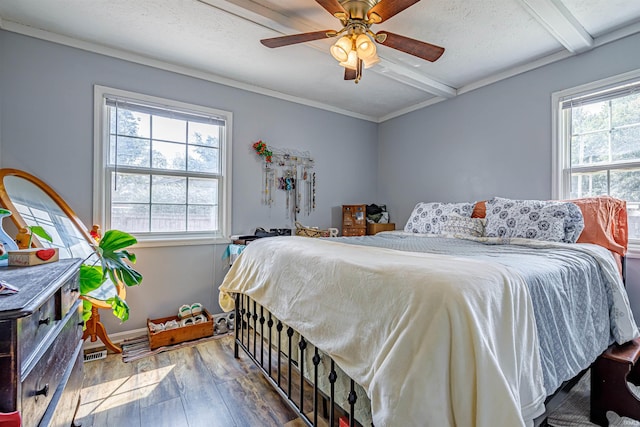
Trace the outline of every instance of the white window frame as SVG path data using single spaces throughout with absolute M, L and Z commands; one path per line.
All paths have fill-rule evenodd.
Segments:
M 224 243 L 229 243 L 231 234 L 232 180 L 232 113 L 208 107 L 186 103 L 98 85 L 94 85 L 94 145 L 93 202 L 93 222 L 100 225 L 103 230 L 110 230 L 110 186 L 109 171 L 107 165 L 109 149 L 109 137 L 108 114 L 105 99 L 109 97 L 123 99 L 186 111 L 193 111 L 220 117 L 226 121 L 224 136 L 220 142 L 221 180 L 218 203 L 223 205 L 219 210 L 220 229 L 218 233 L 209 232 L 177 233 L 132 233 L 138 240 L 137 247 L 156 246 L 171 246 Z
M 570 190 L 570 177 L 567 173 L 567 166 L 570 161 L 570 157 L 569 146 L 562 143 L 571 136 L 566 134 L 571 130 L 563 128 L 563 112 L 561 105 L 563 100 L 569 98 L 592 93 L 635 81 L 640 80 L 640 69 L 629 72 L 553 93 L 551 98 L 552 106 L 552 199 L 565 199 L 569 198 Z M 627 255 L 630 258 L 640 258 L 640 239 L 629 239 L 629 245 Z

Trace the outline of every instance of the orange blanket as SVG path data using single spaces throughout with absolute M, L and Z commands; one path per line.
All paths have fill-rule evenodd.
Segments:
M 602 246 L 622 256 L 626 254 L 628 243 L 628 225 L 627 218 L 626 201 L 607 196 L 594 197 L 570 200 L 579 206 L 583 213 L 585 224 L 585 228 L 578 239 L 577 243 L 594 243 Z

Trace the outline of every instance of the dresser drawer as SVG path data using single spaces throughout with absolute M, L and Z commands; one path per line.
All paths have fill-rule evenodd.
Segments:
M 59 333 L 58 337 L 44 353 L 22 382 L 21 387 L 21 408 L 23 427 L 29 427 L 38 425 L 63 378 L 66 370 L 73 360 L 82 334 L 82 327 L 80 323 L 82 318 L 81 303 L 79 300 L 73 307 Z
M 61 383 L 38 427 L 71 427 L 80 402 L 80 395 L 83 383 L 83 365 L 84 361 L 83 354 L 83 344 L 81 341 L 76 348 L 73 358 L 73 365 L 69 366 Z
M 366 235 L 366 228 L 344 228 L 343 231 L 343 236 L 362 236 Z
M 76 273 L 67 280 L 62 286 L 60 290 L 61 308 L 61 318 L 64 318 L 71 308 L 79 296 L 79 275 L 80 274 Z
M 18 319 L 18 334 L 19 356 L 22 367 L 31 359 L 36 348 L 45 338 L 49 334 L 54 330 L 58 322 L 56 320 L 56 297 L 51 297 L 45 303 L 41 305 L 39 309 L 34 311 L 32 315 Z

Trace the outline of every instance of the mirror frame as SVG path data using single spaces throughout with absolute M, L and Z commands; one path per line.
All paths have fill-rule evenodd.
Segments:
M 24 171 L 10 168 L 2 168 L 0 171 L 0 204 L 6 209 L 10 210 L 12 214 L 10 217 L 15 225 L 18 229 L 27 227 L 27 223 L 23 219 L 13 203 L 4 185 L 4 178 L 8 176 L 15 176 L 29 181 L 51 198 L 66 215 L 69 219 L 77 228 L 91 247 L 95 247 L 96 243 L 88 231 L 86 227 L 71 208 L 67 204 L 53 189 L 40 179 Z M 98 300 L 87 295 L 81 295 L 81 299 L 85 299 L 100 308 L 112 308 L 109 304 L 101 300 Z M 120 283 L 115 283 L 117 295 L 124 300 L 126 296 L 126 289 L 124 285 Z M 39 247 L 41 244 L 36 237 L 32 241 L 32 246 Z

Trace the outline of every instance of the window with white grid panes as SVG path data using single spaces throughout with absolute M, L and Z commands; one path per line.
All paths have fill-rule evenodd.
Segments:
M 640 245 L 640 75 L 633 79 L 614 83 L 609 82 L 604 86 L 564 94 L 556 97 L 558 113 L 557 128 L 558 142 L 556 155 L 562 165 L 555 182 L 559 198 L 566 199 L 606 195 L 626 200 L 629 220 L 629 234 L 630 242 Z
M 113 95 L 106 91 L 102 97 L 100 114 L 104 121 L 101 149 L 103 154 L 103 205 L 104 223 L 107 228 L 118 229 L 134 234 L 140 239 L 153 238 L 223 237 L 228 234 L 226 228 L 227 207 L 225 198 L 229 191 L 226 173 L 229 169 L 228 142 L 230 114 L 204 107 L 180 103 L 128 93 Z

